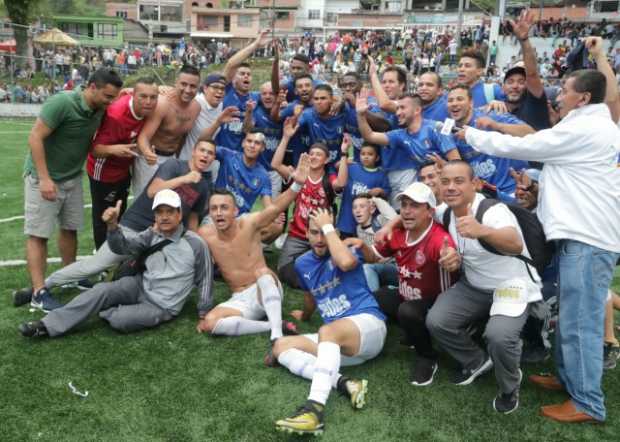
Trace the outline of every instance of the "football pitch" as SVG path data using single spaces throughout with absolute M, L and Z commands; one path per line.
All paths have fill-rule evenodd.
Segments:
M 291 439 L 274 431 L 274 421 L 289 415 L 306 400 L 310 383 L 281 368 L 266 368 L 262 361 L 268 345 L 268 334 L 234 338 L 211 337 L 196 333 L 195 296 L 188 301 L 179 318 L 156 329 L 128 335 L 117 334 L 96 317 L 63 338 L 35 340 L 24 339 L 16 329 L 21 322 L 41 318 L 41 312 L 30 312 L 28 307 L 13 308 L 10 295 L 12 290 L 30 284 L 25 266 L 11 261 L 24 260 L 22 168 L 32 119 L 0 119 L 0 143 L 3 154 L 0 169 L 0 441 L 266 441 Z M 441 359 L 435 383 L 428 387 L 413 387 L 408 380 L 412 351 L 399 344 L 401 332 L 392 324 L 383 354 L 366 364 L 341 370 L 348 376 L 366 378 L 369 382 L 369 399 L 366 408 L 354 412 L 346 399 L 334 391 L 326 407 L 324 441 L 611 441 L 620 439 L 620 368 L 605 372 L 603 385 L 609 417 L 605 425 L 559 425 L 538 416 L 539 406 L 564 401 L 564 394 L 537 390 L 524 379 L 518 411 L 506 416 L 494 412 L 490 403 L 497 393 L 494 377 L 490 374 L 463 388 L 450 384 L 454 364 L 446 358 Z M 90 226 L 90 210 L 86 208 L 85 227 L 79 238 L 79 255 L 88 255 L 93 249 Z M 302 306 L 302 292 L 286 289 L 282 317 L 290 319 L 288 312 Z M 524 375 L 553 370 L 552 361 L 523 367 Z M 223 283 L 216 282 L 215 304 L 226 300 L 230 293 Z M 315 331 L 321 323 L 317 313 L 311 322 L 299 325 L 302 331 Z M 67 302 L 76 294 L 75 290 L 59 291 L 61 300 Z M 84 398 L 71 393 L 68 383 L 89 394 Z M 49 256 L 59 257 L 54 241 L 50 241 Z M 620 287 L 620 271 L 613 282 L 617 291 Z M 272 251 L 267 257 L 273 265 L 277 255 Z M 85 182 L 86 203 L 90 196 Z

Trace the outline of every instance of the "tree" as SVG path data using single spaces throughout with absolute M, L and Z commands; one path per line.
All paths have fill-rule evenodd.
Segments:
M 8 15 L 12 23 L 13 30 L 16 43 L 16 65 L 21 66 L 26 64 L 28 53 L 28 28 L 30 25 L 41 0 L 4 0 L 4 5 Z

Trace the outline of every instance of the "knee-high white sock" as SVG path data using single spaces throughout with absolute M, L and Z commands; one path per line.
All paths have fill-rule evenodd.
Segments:
M 282 300 L 280 291 L 272 275 L 266 274 L 258 278 L 257 283 L 261 293 L 263 306 L 270 325 L 271 333 L 270 339 L 273 340 L 282 337 L 282 319 L 281 306 Z
M 278 357 L 278 362 L 289 370 L 291 373 L 309 380 L 313 379 L 315 369 L 316 357 L 299 349 L 291 348 L 281 353 Z
M 270 330 L 270 324 L 266 321 L 261 321 L 251 320 L 238 316 L 234 316 L 223 318 L 218 320 L 212 332 L 214 335 L 237 336 L 249 334 L 253 334 L 265 332 Z
M 319 403 L 325 405 L 332 387 L 336 383 L 339 376 L 340 360 L 340 346 L 332 342 L 320 342 L 318 345 L 317 358 L 309 396 L 308 399 Z

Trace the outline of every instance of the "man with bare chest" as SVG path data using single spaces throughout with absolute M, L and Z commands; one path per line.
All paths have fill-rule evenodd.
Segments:
M 138 148 L 141 155 L 134 161 L 132 181 L 132 191 L 134 195 L 139 195 L 143 190 L 160 165 L 171 157 L 178 156 L 186 135 L 192 128 L 201 110 L 200 105 L 195 99 L 200 81 L 200 74 L 197 68 L 190 65 L 186 65 L 181 68 L 172 92 L 160 97 L 152 119 L 146 122 L 138 138 Z
M 271 331 L 270 341 L 283 336 L 281 309 L 283 290 L 277 277 L 267 266 L 263 255 L 261 243 L 261 230 L 270 225 L 295 199 L 309 173 L 309 157 L 303 153 L 293 177 L 295 182 L 268 207 L 259 212 L 253 212 L 237 218 L 238 211 L 233 194 L 225 190 L 214 192 L 209 201 L 209 212 L 213 223 L 202 227 L 199 231 L 200 236 L 207 242 L 212 255 L 232 293 L 231 299 L 218 305 L 201 320 L 197 327 L 198 332 L 209 332 L 215 335 L 236 336 Z

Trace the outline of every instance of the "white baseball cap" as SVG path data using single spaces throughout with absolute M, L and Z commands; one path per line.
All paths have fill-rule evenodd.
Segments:
M 178 194 L 174 191 L 170 189 L 164 189 L 156 193 L 154 198 L 152 206 L 152 210 L 155 210 L 158 206 L 162 205 L 166 205 L 175 208 L 181 208 L 181 200 Z
M 436 208 L 436 199 L 430 187 L 425 184 L 421 182 L 414 182 L 405 189 L 404 191 L 397 195 L 397 199 L 401 199 L 403 197 L 407 197 L 418 203 L 427 203 L 432 208 Z
M 513 278 L 501 284 L 494 290 L 493 297 L 493 302 L 490 311 L 490 316 L 499 315 L 514 317 L 520 316 L 526 309 L 528 302 L 528 291 L 527 284 L 523 279 Z

